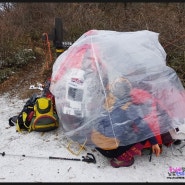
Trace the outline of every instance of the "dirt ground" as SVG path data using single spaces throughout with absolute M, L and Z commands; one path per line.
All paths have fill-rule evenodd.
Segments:
M 31 63 L 21 68 L 11 76 L 5 81 L 4 82 L 0 84 L 0 94 L 2 94 L 8 92 L 9 92 L 11 96 L 17 96 L 22 99 L 28 98 L 34 93 L 40 93 L 40 90 L 35 90 L 29 89 L 30 85 L 37 85 L 37 83 L 40 83 L 44 85 L 47 79 L 51 77 L 52 69 L 52 64 L 51 63 L 49 68 L 47 68 L 45 62 L 40 62 L 36 61 L 33 63 Z

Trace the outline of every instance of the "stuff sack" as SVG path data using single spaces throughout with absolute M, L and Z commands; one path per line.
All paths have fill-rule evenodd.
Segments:
M 58 116 L 55 110 L 53 102 L 51 98 L 49 97 L 38 97 L 36 101 L 34 107 L 34 114 L 30 124 L 29 131 L 48 131 L 53 130 L 57 128 L 58 128 L 59 124 L 58 120 Z

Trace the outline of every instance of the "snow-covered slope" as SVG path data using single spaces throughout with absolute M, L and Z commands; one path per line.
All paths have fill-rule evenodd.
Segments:
M 21 110 L 26 100 L 21 100 L 16 97 L 10 97 L 8 93 L 0 96 L 0 117 L 1 115 L 0 123 L 1 127 L 0 128 L 0 154 L 1 152 L 0 161 L 0 182 L 185 182 L 185 174 L 181 173 L 180 178 L 176 176 L 170 175 L 170 170 L 179 170 L 185 167 L 185 163 L 184 156 L 175 156 L 172 152 L 171 148 L 163 147 L 163 151 L 160 157 L 155 157 L 154 154 L 150 163 L 148 159 L 149 155 L 145 154 L 141 156 L 136 156 L 134 165 L 126 168 L 112 168 L 109 163 L 109 160 L 96 151 L 87 147 L 77 156 L 71 153 L 67 148 L 67 146 L 70 140 L 64 136 L 61 126 L 56 130 L 44 133 L 40 132 L 35 132 L 27 133 L 29 132 L 18 133 L 14 126 L 10 127 L 8 121 L 9 118 L 18 114 Z M 88 163 L 81 161 L 49 159 L 49 156 L 57 157 L 82 159 L 82 156 L 87 156 L 85 155 L 90 152 L 96 157 L 96 164 L 92 163 Z M 73 147 L 78 147 L 77 143 L 73 143 Z M 75 153 L 78 148 L 74 149 Z M 5 152 L 5 156 L 3 156 L 3 152 Z M 21 155 L 27 156 L 25 158 Z

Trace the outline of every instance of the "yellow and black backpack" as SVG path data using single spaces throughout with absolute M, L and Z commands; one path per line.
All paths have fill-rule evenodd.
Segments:
M 34 113 L 29 127 L 29 131 L 48 131 L 53 130 L 57 128 L 58 128 L 59 124 L 58 120 L 58 116 L 54 107 L 54 102 L 53 102 L 51 97 L 38 97 L 34 105 Z
M 9 125 L 12 126 L 16 125 L 16 130 L 17 132 L 26 131 L 30 131 L 28 132 L 35 131 L 41 132 L 53 130 L 59 127 L 59 122 L 57 113 L 55 107 L 54 96 L 50 95 L 46 97 L 44 96 L 40 97 L 36 95 L 38 94 L 34 94 L 30 99 L 28 99 L 23 108 L 21 112 L 16 116 L 11 117 L 9 120 Z

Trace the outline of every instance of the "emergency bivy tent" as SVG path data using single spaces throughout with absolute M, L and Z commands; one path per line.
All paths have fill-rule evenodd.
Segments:
M 54 94 L 55 98 L 56 107 L 60 123 L 66 136 L 79 143 L 83 144 L 85 140 L 87 146 L 98 147 L 108 150 L 138 142 L 170 131 L 180 132 L 185 134 L 185 91 L 175 71 L 166 65 L 166 52 L 158 41 L 159 33 L 146 30 L 131 32 L 121 32 L 105 30 L 90 30 L 84 34 L 56 59 L 53 68 L 51 80 L 50 91 Z

